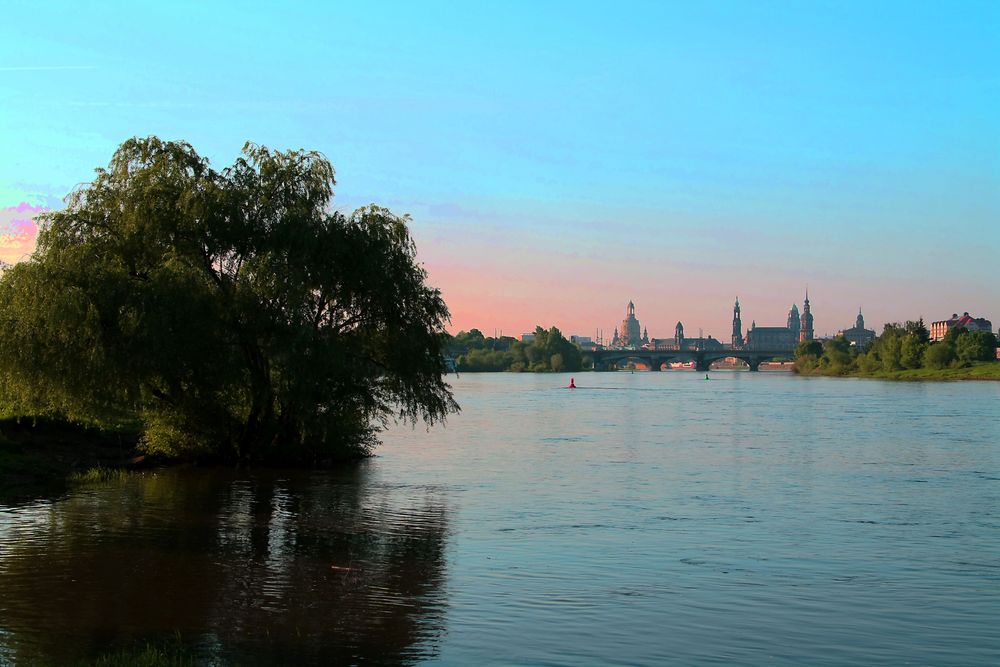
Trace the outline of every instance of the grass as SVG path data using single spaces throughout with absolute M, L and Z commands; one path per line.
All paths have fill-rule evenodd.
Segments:
M 69 481 L 78 482 L 108 481 L 117 477 L 118 473 L 127 474 L 123 470 L 136 456 L 137 433 L 129 431 L 104 432 L 72 424 L 28 417 L 20 419 L 8 418 L 0 420 L 0 501 L 16 500 L 56 494 L 64 490 Z
M 875 377 L 883 377 L 887 379 L 906 380 L 1000 380 L 1000 362 L 978 362 L 968 367 L 936 369 L 927 368 L 900 370 L 902 371 L 881 371 L 871 376 Z
M 1000 381 L 1000 361 L 975 362 L 971 365 L 966 367 L 950 367 L 942 369 L 923 368 L 892 371 L 881 370 L 867 373 L 855 370 L 844 373 L 834 372 L 821 368 L 817 368 L 800 371 L 802 375 L 812 375 L 854 377 L 906 381 L 948 381 L 971 380 Z
M 138 473 L 121 468 L 115 468 L 98 465 L 90 468 L 82 472 L 72 472 L 67 478 L 70 483 L 75 484 L 101 484 L 111 482 L 121 482 Z
M 143 649 L 121 650 L 101 656 L 92 662 L 82 663 L 96 667 L 192 667 L 197 664 L 195 658 L 182 648 L 163 648 L 147 644 Z

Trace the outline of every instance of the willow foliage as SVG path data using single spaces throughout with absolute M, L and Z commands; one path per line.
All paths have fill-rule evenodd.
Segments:
M 438 291 L 428 286 L 404 218 L 373 205 L 347 215 L 331 210 L 335 170 L 318 152 L 276 152 L 249 143 L 233 166 L 217 172 L 186 143 L 132 138 L 119 147 L 107 169 L 98 169 L 94 181 L 70 195 L 67 208 L 44 217 L 33 258 L 5 271 L 0 282 L 0 399 L 15 413 L 53 415 L 99 424 L 137 417 L 143 424 L 147 449 L 175 454 L 206 453 L 241 459 L 319 460 L 372 448 L 379 429 L 394 417 L 433 423 L 457 408 L 447 384 L 442 353 L 448 310 Z

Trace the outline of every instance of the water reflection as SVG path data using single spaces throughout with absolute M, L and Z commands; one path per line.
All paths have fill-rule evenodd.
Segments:
M 77 491 L 64 500 L 0 511 L 0 664 L 60 664 L 177 631 L 207 664 L 410 663 L 432 658 L 444 665 L 568 664 L 1000 665 L 1000 412 L 1000 383 L 945 383 L 923 386 L 759 373 L 713 373 L 712 383 L 693 373 L 666 373 L 590 374 L 579 391 L 565 391 L 569 378 L 529 374 L 471 374 L 455 381 L 463 412 L 444 429 L 391 429 L 377 461 L 337 475 L 252 475 L 193 471 L 132 481 L 121 486 Z
M 394 486 L 381 483 L 368 464 L 328 474 L 257 474 L 243 477 L 226 471 L 175 471 L 133 479 L 123 484 L 78 491 L 61 500 L 0 510 L 0 662 L 64 664 L 93 657 L 112 648 L 178 636 L 204 659 L 247 664 L 292 664 L 377 661 L 406 663 L 432 654 L 444 627 L 444 591 L 449 512 L 443 495 L 433 487 Z

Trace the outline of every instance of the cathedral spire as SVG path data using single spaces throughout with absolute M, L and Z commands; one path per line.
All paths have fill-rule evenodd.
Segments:
M 811 312 L 810 304 L 808 296 L 808 286 L 806 287 L 805 300 L 803 306 L 803 310 L 800 319 L 799 341 L 808 341 L 813 340 L 814 335 L 813 326 L 813 316 Z
M 744 342 L 742 332 L 741 313 L 739 300 L 737 296 L 734 306 L 732 328 L 732 337 L 731 341 L 733 349 L 738 349 L 743 346 Z

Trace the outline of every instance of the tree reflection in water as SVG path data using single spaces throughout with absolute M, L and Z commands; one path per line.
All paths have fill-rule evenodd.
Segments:
M 292 664 L 367 661 L 408 662 L 435 654 L 437 637 L 444 631 L 445 560 L 448 509 L 443 494 L 432 488 L 383 485 L 366 463 L 338 473 L 239 474 L 216 470 L 171 471 L 133 478 L 122 484 L 77 490 L 62 500 L 0 511 L 0 663 L 75 662 L 121 647 L 178 636 L 201 658 L 252 664 Z

